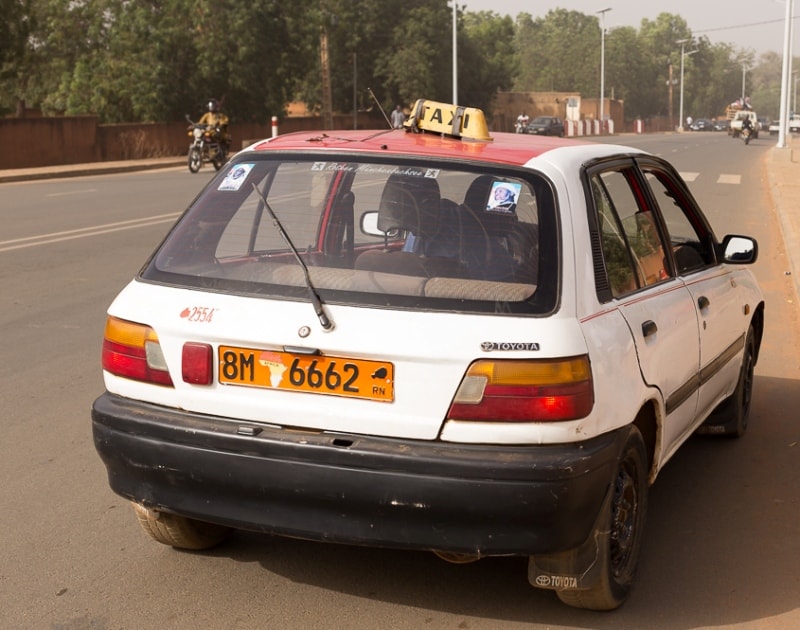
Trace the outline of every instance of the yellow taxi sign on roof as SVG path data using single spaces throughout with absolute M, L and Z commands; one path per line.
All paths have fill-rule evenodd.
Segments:
M 410 118 L 403 125 L 409 131 L 438 133 L 464 139 L 491 141 L 492 139 L 488 132 L 488 127 L 483 111 L 479 109 L 432 101 L 423 99 L 418 99 L 413 107 Z

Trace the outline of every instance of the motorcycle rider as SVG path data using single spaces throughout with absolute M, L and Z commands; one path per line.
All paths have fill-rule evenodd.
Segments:
M 207 101 L 207 110 L 199 120 L 199 124 L 207 125 L 214 128 L 216 136 L 215 138 L 226 156 L 228 154 L 230 142 L 230 135 L 228 131 L 229 117 L 220 110 L 219 100 L 212 98 Z
M 744 137 L 746 145 L 748 144 L 753 131 L 753 127 L 752 122 L 749 116 L 742 119 L 742 134 Z
M 516 126 L 516 133 L 527 133 L 527 127 L 529 120 L 529 118 L 527 114 L 523 112 L 517 118 L 515 128 Z

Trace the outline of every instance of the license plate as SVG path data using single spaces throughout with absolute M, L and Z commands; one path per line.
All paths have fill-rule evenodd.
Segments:
M 234 347 L 219 346 L 219 383 L 341 396 L 387 402 L 394 401 L 393 363 L 388 362 L 354 359 L 317 355 L 300 355 L 291 353 Z

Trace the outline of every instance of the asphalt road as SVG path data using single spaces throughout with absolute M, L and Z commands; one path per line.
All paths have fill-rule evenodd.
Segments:
M 465 566 L 449 565 L 428 554 L 352 548 L 238 533 L 227 544 L 209 553 L 181 553 L 153 543 L 141 532 L 127 503 L 108 490 L 104 469 L 92 446 L 88 407 L 103 388 L 99 360 L 105 309 L 119 289 L 130 280 L 211 171 L 191 176 L 185 168 L 0 185 L 0 264 L 2 352 L 0 364 L 0 404 L 3 432 L 0 441 L 0 628 L 79 630 L 139 629 L 390 628 L 394 629 L 597 628 L 601 629 L 800 628 L 800 431 L 796 420 L 800 402 L 800 342 L 796 298 L 762 163 L 768 144 L 757 141 L 747 147 L 723 135 L 708 134 L 623 138 L 670 159 L 686 177 L 720 237 L 727 232 L 751 233 L 759 239 L 761 256 L 754 269 L 767 296 L 767 329 L 756 379 L 750 429 L 742 441 L 693 437 L 669 464 L 652 489 L 648 525 L 637 584 L 629 602 L 615 613 L 599 614 L 564 608 L 551 593 L 528 586 L 524 559 L 489 559 Z

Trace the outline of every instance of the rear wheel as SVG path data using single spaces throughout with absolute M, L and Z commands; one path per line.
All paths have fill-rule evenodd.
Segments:
M 215 546 L 227 538 L 231 531 L 228 527 L 212 524 L 168 513 L 150 509 L 134 502 L 133 505 L 139 524 L 148 535 L 159 543 L 182 549 L 197 550 L 207 549 Z
M 558 597 L 563 603 L 575 607 L 593 610 L 612 610 L 620 606 L 626 599 L 633 582 L 640 552 L 647 507 L 647 485 L 648 465 L 644 442 L 638 429 L 632 427 L 618 463 L 611 496 L 603 522 L 594 532 L 597 547 L 599 570 L 594 583 L 580 590 L 556 590 Z
M 202 155 L 199 147 L 194 147 L 194 146 L 190 148 L 188 156 L 188 166 L 191 173 L 196 173 L 200 170 L 202 163 Z
M 751 403 L 754 378 L 754 369 L 756 361 L 755 336 L 755 330 L 751 324 L 746 337 L 742 362 L 736 388 L 731 396 L 717 408 L 698 432 L 718 434 L 739 438 L 746 434 Z

